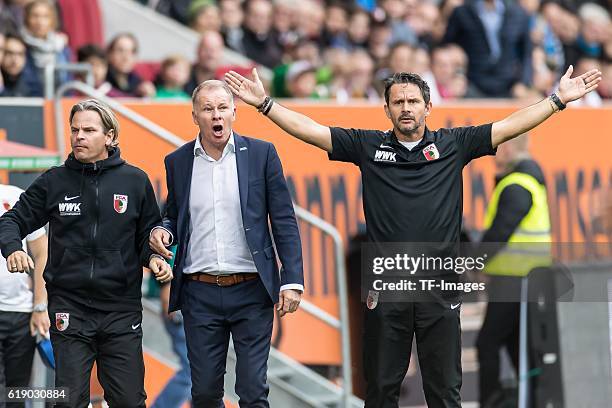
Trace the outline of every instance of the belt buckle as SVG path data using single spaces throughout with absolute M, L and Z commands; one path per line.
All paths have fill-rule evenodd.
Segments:
M 225 285 L 220 282 L 220 278 L 226 277 L 230 277 L 232 275 L 226 274 L 219 274 L 221 275 L 216 275 L 216 284 L 221 287 L 229 286 L 231 285 Z

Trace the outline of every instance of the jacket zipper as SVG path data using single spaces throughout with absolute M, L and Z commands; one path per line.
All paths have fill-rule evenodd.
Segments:
M 93 279 L 95 264 L 95 258 L 97 250 L 96 247 L 96 241 L 97 231 L 99 219 L 99 195 L 98 178 L 94 176 L 95 192 L 95 221 L 93 225 L 92 232 L 92 259 L 90 273 L 90 280 L 94 280 Z M 97 169 L 97 165 L 94 162 L 94 173 Z

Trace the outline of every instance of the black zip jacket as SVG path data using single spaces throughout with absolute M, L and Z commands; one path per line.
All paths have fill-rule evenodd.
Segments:
M 64 296 L 76 302 L 95 309 L 106 311 L 132 311 L 141 310 L 142 266 L 148 267 L 150 257 L 153 253 L 148 246 L 148 237 L 152 228 L 162 223 L 152 186 L 145 172 L 126 163 L 120 156 L 120 152 L 117 147 L 110 154 L 109 158 L 95 163 L 84 164 L 78 161 L 70 153 L 64 165 L 50 169 L 37 178 L 21 196 L 15 206 L 0 218 L 0 249 L 5 258 L 14 252 L 22 249 L 21 240 L 29 233 L 49 223 L 49 254 L 44 276 L 49 297 Z

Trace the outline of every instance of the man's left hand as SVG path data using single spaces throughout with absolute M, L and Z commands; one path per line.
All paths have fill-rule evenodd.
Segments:
M 173 278 L 172 270 L 169 264 L 165 260 L 158 256 L 152 256 L 149 262 L 149 267 L 157 280 L 162 283 L 170 282 Z
M 280 317 L 282 317 L 286 314 L 295 312 L 298 308 L 301 300 L 301 292 L 293 289 L 287 289 L 280 292 L 279 298 L 279 302 L 276 306 L 278 312 Z
M 588 93 L 596 89 L 602 78 L 602 74 L 598 69 L 593 69 L 574 78 L 570 78 L 573 72 L 573 67 L 571 64 L 565 74 L 561 77 L 559 85 L 558 94 L 559 97 L 564 104 L 579 99 Z
M 30 325 L 30 332 L 33 337 L 38 333 L 45 337 L 48 337 L 48 332 L 50 327 L 50 323 L 49 316 L 46 310 L 42 312 L 32 312 L 29 327 Z

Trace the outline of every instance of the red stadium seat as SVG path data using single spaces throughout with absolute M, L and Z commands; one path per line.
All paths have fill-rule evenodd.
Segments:
M 134 68 L 134 72 L 138 74 L 142 79 L 149 81 L 154 81 L 156 77 L 160 70 L 161 62 L 138 62 Z
M 100 9 L 97 0 L 58 0 L 57 3 L 59 7 L 63 30 L 69 37 L 69 45 L 72 50 L 76 51 L 80 46 L 92 43 L 104 47 L 102 20 Z

